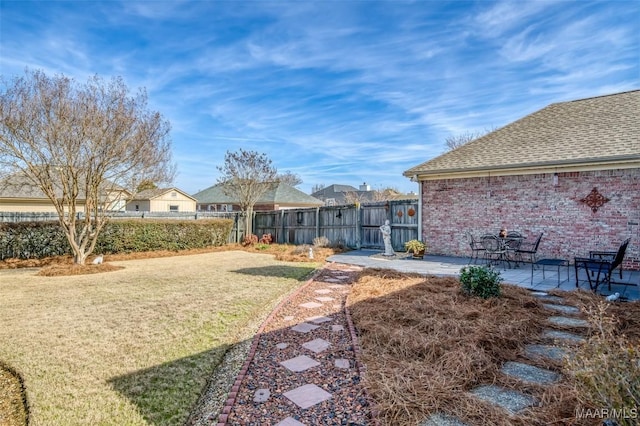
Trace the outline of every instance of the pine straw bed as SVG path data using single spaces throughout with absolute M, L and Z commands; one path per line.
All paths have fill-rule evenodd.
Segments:
M 551 328 L 546 319 L 555 314 L 543 308 L 542 304 L 527 289 L 504 285 L 502 297 L 486 300 L 467 297 L 461 293 L 459 280 L 452 278 L 436 278 L 370 269 L 363 272 L 347 299 L 362 347 L 362 361 L 367 367 L 365 383 L 379 413 L 379 421 L 386 425 L 417 425 L 435 412 L 454 415 L 468 424 L 505 425 L 590 424 L 576 420 L 577 395 L 566 377 L 559 384 L 545 387 L 525 384 L 500 373 L 500 366 L 507 361 L 532 362 L 524 357 L 525 344 L 546 343 L 541 336 L 543 329 Z M 468 391 L 478 386 L 496 384 L 535 396 L 541 404 L 514 416 L 507 416 L 504 411 L 471 396 Z M 640 305 L 628 303 L 622 307 L 612 306 L 612 312 L 620 315 L 622 329 L 637 342 L 640 323 Z M 571 305 L 593 304 L 597 297 L 583 292 L 561 293 Z M 534 365 L 562 373 L 562 362 L 538 358 Z M 581 329 L 562 329 L 580 334 Z

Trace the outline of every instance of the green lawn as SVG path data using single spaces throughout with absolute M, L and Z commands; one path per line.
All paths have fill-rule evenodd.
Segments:
M 206 381 L 214 371 L 228 347 L 251 334 L 278 300 L 303 283 L 317 265 L 276 261 L 269 255 L 233 251 L 186 256 L 114 262 L 125 269 L 102 274 L 59 277 L 38 277 L 33 269 L 0 271 L 0 359 L 20 373 L 25 381 L 32 425 L 101 425 L 182 424 L 193 407 Z

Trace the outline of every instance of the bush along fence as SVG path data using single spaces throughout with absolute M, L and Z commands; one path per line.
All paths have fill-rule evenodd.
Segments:
M 161 220 L 147 221 L 130 219 L 123 221 L 110 221 L 99 235 L 94 253 L 107 254 L 136 252 L 154 250 L 180 250 L 225 245 L 233 228 L 233 220 L 227 219 L 192 221 Z M 17 223 L 0 223 L 0 260 L 11 258 L 29 259 L 71 254 L 71 249 L 58 222 L 21 222 Z

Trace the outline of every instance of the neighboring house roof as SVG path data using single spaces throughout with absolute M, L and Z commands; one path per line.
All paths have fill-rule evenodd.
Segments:
M 638 163 L 640 159 L 640 90 L 553 104 L 431 160 L 403 172 L 406 177 L 455 174 L 474 171 L 498 171 L 534 169 L 554 167 L 568 167 L 588 164 L 595 167 L 610 164 Z
M 310 194 L 314 197 L 323 200 L 331 199 L 335 200 L 336 204 L 342 204 L 346 202 L 346 194 L 354 194 L 357 198 L 363 202 L 374 201 L 381 195 L 378 191 L 372 190 L 361 190 L 349 185 L 344 185 L 334 184 Z M 418 199 L 417 194 L 402 194 L 388 189 L 383 191 L 384 199 L 391 200 Z
M 257 201 L 257 204 L 271 204 L 286 205 L 309 206 L 319 206 L 323 204 L 322 201 L 307 194 L 289 185 L 282 183 L 277 184 L 273 184 L 269 190 Z M 203 204 L 233 204 L 238 201 L 225 194 L 222 190 L 222 186 L 218 184 L 210 187 L 193 195 L 197 202 Z
M 332 199 L 330 198 L 344 200 L 344 193 L 352 192 L 357 193 L 358 189 L 352 186 L 348 185 L 333 184 L 315 192 L 310 195 L 321 200 Z
M 25 199 L 44 199 L 48 200 L 48 198 L 38 185 L 35 185 L 27 176 L 19 172 L 17 173 L 11 174 L 0 179 L 0 198 Z M 128 191 L 117 185 L 111 184 L 113 192 L 122 192 L 128 194 Z M 82 192 L 78 195 L 78 199 L 83 200 L 84 198 L 84 193 Z M 62 191 L 58 189 L 57 193 L 58 197 L 62 195 Z M 80 185 L 80 190 L 82 191 L 82 185 Z
M 134 195 L 131 201 L 150 200 L 161 197 L 163 195 L 173 191 L 178 192 L 183 195 L 197 202 L 197 199 L 190 195 L 179 189 L 174 187 L 164 188 L 147 189 L 139 192 Z

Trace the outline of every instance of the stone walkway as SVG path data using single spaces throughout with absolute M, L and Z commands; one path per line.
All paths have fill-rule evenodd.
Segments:
M 338 264 L 328 264 L 321 272 L 275 310 L 255 339 L 247 360 L 233 387 L 226 404 L 218 420 L 218 425 L 273 425 L 284 426 L 307 425 L 359 425 L 370 424 L 368 399 L 360 382 L 361 367 L 357 357 L 359 350 L 354 344 L 355 332 L 344 305 L 351 284 L 361 268 Z
M 361 268 L 343 264 L 329 263 L 322 271 L 276 309 L 267 320 L 255 338 L 248 357 L 234 385 L 218 421 L 218 425 L 274 425 L 278 426 L 315 425 L 355 425 L 378 424 L 371 416 L 372 407 L 360 380 L 366 369 L 358 360 L 360 350 L 345 303 L 351 285 Z M 549 312 L 549 328 L 543 331 L 542 340 L 525 346 L 526 362 L 507 362 L 502 366 L 501 373 L 522 382 L 524 390 L 529 384 L 552 385 L 564 379 L 557 373 L 544 368 L 544 359 L 561 360 L 565 353 L 564 346 L 584 340 L 582 336 L 569 331 L 588 327 L 588 323 L 580 317 L 580 311 L 575 307 L 565 304 L 563 298 L 542 292 L 532 292 Z M 517 416 L 522 410 L 540 403 L 536 398 L 526 393 L 486 383 L 468 391 L 477 399 L 504 409 L 506 416 Z M 422 421 L 421 426 L 457 426 L 466 425 L 461 420 L 442 413 L 437 413 Z
M 562 380 L 562 376 L 553 371 L 537 366 L 536 362 L 546 358 L 559 361 L 566 355 L 565 345 L 580 342 L 584 340 L 582 336 L 574 333 L 550 328 L 543 331 L 543 336 L 550 344 L 526 344 L 525 349 L 525 356 L 529 358 L 527 362 L 506 362 L 501 369 L 501 373 L 522 382 L 524 388 L 528 383 L 545 386 L 555 384 Z M 535 397 L 519 391 L 490 384 L 483 384 L 471 390 L 471 394 L 484 401 L 502 408 L 508 416 L 517 416 L 519 412 L 529 407 L 535 406 L 541 403 Z M 586 330 L 589 326 L 588 322 L 576 316 L 582 315 L 578 308 L 564 304 L 564 298 L 550 295 L 545 292 L 533 292 L 534 296 L 538 297 L 549 312 L 548 323 L 556 327 L 581 328 Z M 436 413 L 424 421 L 420 426 L 464 426 L 467 424 L 455 417 L 440 413 Z

